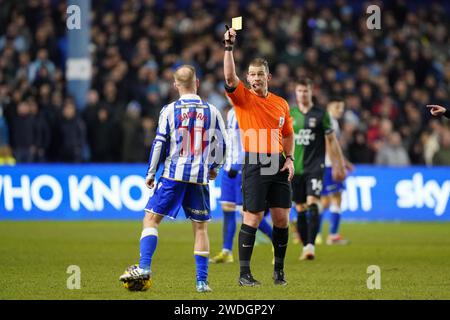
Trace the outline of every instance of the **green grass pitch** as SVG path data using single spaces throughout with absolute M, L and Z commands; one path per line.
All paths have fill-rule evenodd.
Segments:
M 254 277 L 262 282 L 262 286 L 253 288 L 242 288 L 237 285 L 239 267 L 236 250 L 234 263 L 225 265 L 210 265 L 210 284 L 214 291 L 209 294 L 198 294 L 195 290 L 195 271 L 194 267 L 192 229 L 189 223 L 163 223 L 160 228 L 159 244 L 153 260 L 153 286 L 148 292 L 128 292 L 117 279 L 127 266 L 138 262 L 141 221 L 23 222 L 1 221 L 0 226 L 0 299 L 231 299 L 392 299 L 450 299 L 450 223 L 343 223 L 342 233 L 353 242 L 349 245 L 340 247 L 323 245 L 316 247 L 317 260 L 311 261 L 299 261 L 300 246 L 290 243 L 287 252 L 285 271 L 289 284 L 285 287 L 275 287 L 272 282 L 271 248 L 269 244 L 261 244 L 255 247 L 252 263 Z M 367 268 L 371 265 L 378 265 L 381 270 L 381 290 L 371 290 L 367 289 Z M 67 267 L 75 264 L 81 268 L 81 289 L 69 290 L 67 286 Z M 209 229 L 212 255 L 221 249 L 221 223 L 211 223 Z

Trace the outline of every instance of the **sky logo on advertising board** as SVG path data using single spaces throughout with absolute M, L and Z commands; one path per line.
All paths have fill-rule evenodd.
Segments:
M 422 173 L 415 173 L 411 179 L 400 180 L 395 187 L 395 192 L 398 197 L 397 202 L 398 207 L 403 208 L 422 208 L 425 206 L 431 209 L 434 209 L 435 216 L 441 216 L 445 213 L 450 195 L 450 180 L 446 180 L 441 187 L 436 180 L 429 180 L 424 183 L 424 179 Z
M 67 187 L 70 206 L 71 210 L 76 211 L 83 209 L 90 211 L 101 211 L 105 209 L 105 203 L 108 202 L 114 209 L 119 210 L 126 208 L 133 211 L 142 211 L 148 201 L 149 195 L 149 189 L 146 188 L 144 178 L 137 175 L 131 175 L 127 176 L 121 180 L 119 176 L 113 175 L 109 177 L 109 185 L 96 176 L 90 175 L 79 177 L 70 174 L 67 181 Z M 3 192 L 4 208 L 8 211 L 14 211 L 14 199 L 21 200 L 22 207 L 24 211 L 31 211 L 33 206 L 42 211 L 52 211 L 58 209 L 63 202 L 64 198 L 62 182 L 58 181 L 55 177 L 48 175 L 40 175 L 31 180 L 29 176 L 25 175 L 20 176 L 20 182 L 14 181 L 10 175 L 0 176 L 0 196 Z M 135 188 L 139 189 L 139 192 L 131 192 Z M 139 197 L 131 196 L 140 193 Z M 46 196 L 41 196 L 44 192 Z

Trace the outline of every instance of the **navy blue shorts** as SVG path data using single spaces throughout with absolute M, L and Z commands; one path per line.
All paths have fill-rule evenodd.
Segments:
M 323 180 L 323 188 L 321 194 L 321 195 L 328 196 L 345 190 L 345 186 L 343 182 L 339 182 L 334 180 L 332 176 L 332 168 L 330 167 L 326 167 L 325 170 Z
M 176 218 L 180 208 L 182 207 L 185 212 L 186 218 L 199 222 L 208 221 L 211 219 L 210 212 L 210 201 L 208 185 L 203 185 L 172 180 L 164 178 L 161 178 L 156 187 L 154 194 L 149 200 L 146 206 L 145 211 L 154 213 L 160 215 L 167 216 L 172 219 Z
M 234 178 L 228 177 L 228 172 L 224 170 L 223 173 L 221 183 L 221 193 L 220 202 L 225 203 L 229 203 L 237 205 L 242 205 L 243 201 L 242 194 L 242 174 L 240 173 Z
M 323 188 L 323 170 L 319 170 L 321 171 L 304 173 L 299 175 L 294 175 L 292 182 L 293 195 L 292 200 L 297 204 L 303 204 L 307 202 L 307 196 L 313 196 L 319 199 Z

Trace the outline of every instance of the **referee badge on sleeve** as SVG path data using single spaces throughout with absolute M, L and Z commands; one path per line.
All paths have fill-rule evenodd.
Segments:
M 281 116 L 279 119 L 279 126 L 280 128 L 283 127 L 283 126 L 285 122 L 285 118 Z

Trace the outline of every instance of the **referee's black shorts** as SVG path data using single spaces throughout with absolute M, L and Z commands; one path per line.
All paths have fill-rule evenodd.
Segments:
M 271 167 L 271 163 L 259 160 L 259 155 L 254 153 L 246 153 L 242 176 L 243 206 L 244 211 L 248 211 L 254 213 L 264 211 L 268 208 L 290 208 L 292 199 L 291 183 L 288 180 L 289 174 L 288 170 L 280 172 L 285 162 L 285 157 L 281 154 L 272 154 L 270 158 L 273 161 L 278 161 L 278 170 L 272 174 L 267 174 L 267 168 Z

